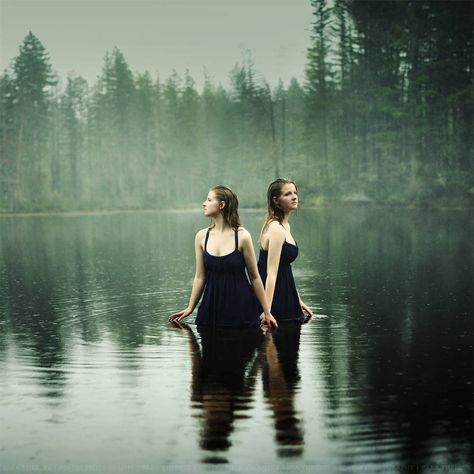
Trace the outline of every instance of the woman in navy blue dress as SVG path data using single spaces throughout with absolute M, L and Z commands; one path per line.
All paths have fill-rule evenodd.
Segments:
M 197 232 L 195 239 L 196 270 L 188 306 L 183 310 L 169 316 L 170 321 L 180 321 L 192 313 L 203 294 L 196 320 L 197 327 L 259 327 L 260 319 L 268 325 L 276 325 L 276 321 L 270 313 L 263 286 L 257 267 L 251 236 L 241 225 L 238 213 L 238 199 L 234 192 L 225 186 L 216 186 L 211 188 L 203 205 L 204 215 L 213 219 L 213 225 Z
M 313 312 L 302 300 L 296 288 L 290 264 L 298 257 L 298 247 L 291 233 L 289 218 L 291 214 L 298 206 L 298 193 L 296 183 L 291 180 L 279 178 L 270 184 L 267 193 L 267 212 L 260 236 L 260 251 L 258 265 L 258 269 L 265 288 L 266 295 L 272 314 L 278 322 L 286 322 L 301 323 L 308 322 L 313 316 Z

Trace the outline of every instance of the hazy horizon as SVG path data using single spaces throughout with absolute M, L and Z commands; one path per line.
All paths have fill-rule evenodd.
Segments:
M 175 69 L 181 76 L 188 68 L 197 86 L 201 87 L 205 70 L 215 84 L 221 83 L 225 88 L 229 83 L 229 73 L 237 62 L 241 62 L 245 51 L 250 49 L 256 71 L 274 87 L 280 79 L 286 84 L 293 77 L 301 81 L 303 77 L 311 23 L 311 6 L 308 0 L 264 0 L 242 1 L 237 4 L 228 0 L 188 0 L 124 1 L 100 0 L 95 2 L 72 0 L 0 0 L 0 67 L 3 72 L 18 54 L 20 45 L 30 30 L 38 37 L 48 52 L 53 68 L 63 81 L 71 71 L 81 75 L 91 84 L 95 83 L 102 70 L 105 54 L 116 46 L 121 50 L 133 72 L 149 72 L 154 77 L 167 78 Z

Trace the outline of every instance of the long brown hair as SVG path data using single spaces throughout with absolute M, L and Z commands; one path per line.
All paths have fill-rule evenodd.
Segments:
M 278 199 L 282 193 L 283 187 L 288 184 L 293 184 L 297 191 L 297 186 L 295 181 L 290 179 L 282 178 L 278 178 L 269 185 L 267 192 L 267 211 L 260 234 L 260 238 L 266 226 L 272 221 L 282 222 L 284 217 L 284 212 L 278 205 L 275 201 L 275 198 Z
M 240 219 L 238 212 L 238 199 L 236 194 L 229 188 L 225 186 L 219 185 L 211 188 L 210 191 L 214 192 L 214 193 L 219 201 L 223 201 L 225 205 L 222 210 L 223 217 L 225 222 L 232 228 L 237 228 L 241 226 Z

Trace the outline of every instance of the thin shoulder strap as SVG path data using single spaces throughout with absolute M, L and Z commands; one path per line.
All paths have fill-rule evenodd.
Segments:
M 238 229 L 236 226 L 235 231 L 235 250 L 238 250 Z
M 207 244 L 209 236 L 210 230 L 208 227 L 205 239 L 204 250 L 207 251 Z

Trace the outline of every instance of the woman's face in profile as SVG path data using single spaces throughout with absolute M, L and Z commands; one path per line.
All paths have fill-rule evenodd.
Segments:
M 206 216 L 213 217 L 220 213 L 221 203 L 217 198 L 217 197 L 213 191 L 209 191 L 209 192 L 206 199 L 205 200 L 202 205 L 203 207 L 205 217 Z

